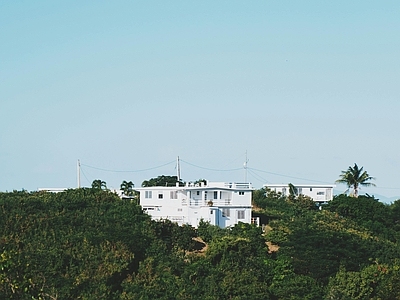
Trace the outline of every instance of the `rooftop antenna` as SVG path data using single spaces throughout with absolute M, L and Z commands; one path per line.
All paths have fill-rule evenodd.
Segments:
M 178 155 L 177 160 L 177 181 L 180 182 L 180 159 Z
M 249 160 L 248 161 L 247 155 L 247 151 L 246 149 L 245 156 L 245 161 L 243 166 L 245 171 L 245 181 L 243 182 L 247 183 L 247 164 Z
M 77 165 L 77 185 L 79 189 L 81 187 L 80 174 L 80 165 L 81 167 L 80 162 L 80 161 L 78 158 Z

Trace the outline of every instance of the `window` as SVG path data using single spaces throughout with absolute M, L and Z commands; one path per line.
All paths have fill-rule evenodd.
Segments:
M 226 208 L 223 208 L 222 211 L 222 216 L 225 217 L 230 217 L 230 209 Z
M 282 188 L 282 195 L 285 196 L 286 196 L 286 188 Z
M 218 191 L 214 191 L 214 195 L 213 199 L 218 199 Z
M 298 194 L 297 192 L 298 195 L 302 194 L 302 188 L 298 188 Z
M 317 195 L 325 195 L 325 192 L 317 192 Z
M 239 195 L 244 195 L 244 193 L 245 192 L 241 191 L 240 190 Z
M 158 199 L 163 199 L 163 194 L 161 193 L 158 194 Z
M 204 199 L 207 200 L 207 191 L 205 191 L 204 194 Z
M 181 212 L 182 210 L 182 208 L 178 208 L 178 211 Z
M 200 195 L 200 191 L 197 191 L 196 194 L 199 195 Z
M 310 191 L 312 191 L 312 188 L 310 188 Z
M 241 210 L 237 211 L 237 219 L 245 219 L 245 211 L 244 210 Z
M 177 199 L 177 191 L 170 191 L 170 199 Z
M 149 199 L 152 198 L 152 191 L 145 191 L 145 198 Z

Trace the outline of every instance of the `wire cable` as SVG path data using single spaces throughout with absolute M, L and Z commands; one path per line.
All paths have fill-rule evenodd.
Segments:
M 84 175 L 85 179 L 87 180 L 90 185 L 91 183 L 89 179 L 88 179 L 86 175 L 82 169 L 83 168 L 80 168 L 80 172 Z
M 261 183 L 266 184 L 264 183 L 269 183 L 268 180 L 267 180 L 251 170 L 248 169 L 247 171 L 256 179 L 260 181 Z
M 295 179 L 310 181 L 315 182 L 327 184 L 331 184 L 331 183 L 320 181 L 314 180 L 298 177 L 290 176 L 277 173 L 269 172 L 253 168 L 247 168 L 251 170 L 260 172 L 273 175 Z
M 147 171 L 156 169 L 175 163 L 175 160 L 159 166 L 158 166 L 145 169 L 135 170 L 114 170 L 106 169 L 95 167 L 81 163 L 81 166 L 83 166 L 94 169 L 107 172 L 122 173 L 134 173 Z
M 243 170 L 243 168 L 227 169 L 217 169 L 202 167 L 188 162 L 181 159 L 180 160 L 180 161 L 192 166 L 198 168 L 211 171 L 224 172 L 235 171 L 239 170 Z

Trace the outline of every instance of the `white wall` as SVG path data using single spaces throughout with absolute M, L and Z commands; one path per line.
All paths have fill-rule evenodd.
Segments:
M 303 185 L 305 184 L 297 185 L 293 184 L 296 188 L 298 194 L 302 194 L 311 197 L 315 201 L 320 202 L 324 202 L 329 201 L 333 199 L 333 189 L 336 185 Z M 282 193 L 289 196 L 289 185 L 283 184 L 267 184 L 263 186 L 275 191 Z M 286 194 L 282 192 L 286 189 Z
M 239 222 L 251 223 L 251 199 L 252 191 L 249 184 L 221 183 L 212 183 L 205 186 L 167 187 L 155 187 L 137 188 L 136 190 L 140 192 L 140 204 L 147 213 L 157 220 L 162 219 L 168 219 L 176 222 L 181 225 L 188 224 L 197 227 L 201 219 L 224 228 L 229 226 L 233 226 Z M 223 209 L 229 209 L 229 216 L 223 214 Z M 176 193 L 176 199 L 171 199 L 171 192 Z M 152 198 L 146 198 L 146 192 L 152 194 Z M 238 211 L 242 211 L 240 218 L 238 218 Z

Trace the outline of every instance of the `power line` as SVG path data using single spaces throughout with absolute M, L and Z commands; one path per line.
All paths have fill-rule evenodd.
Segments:
M 195 167 L 206 170 L 213 171 L 221 172 L 225 172 L 241 170 L 244 168 L 227 169 L 217 169 L 202 167 L 188 162 L 181 159 L 180 160 L 180 161 L 192 166 Z
M 269 172 L 253 168 L 247 168 L 249 169 L 260 172 L 268 174 L 275 175 L 283 177 L 295 179 L 304 180 L 308 181 L 321 183 L 328 184 L 328 182 L 326 182 L 314 180 L 298 177 L 290 176 L 282 174 L 271 172 Z
M 326 184 L 332 184 L 327 182 L 298 177 L 272 172 L 270 172 L 254 168 L 247 167 L 247 169 L 256 179 L 260 180 L 264 180 L 265 183 L 268 183 L 268 180 L 266 180 L 253 171 L 279 176 L 287 178 L 302 180 Z M 143 172 L 160 168 L 169 165 L 176 163 L 176 161 L 174 160 L 167 163 L 157 166 L 149 168 L 136 170 L 115 170 L 100 168 L 81 163 L 81 166 L 85 166 L 85 167 L 106 172 L 123 173 L 134 173 Z M 205 170 L 219 172 L 229 172 L 243 170 L 243 168 L 223 169 L 217 169 L 205 167 L 200 166 L 181 159 L 180 161 L 190 166 Z M 378 189 L 396 190 L 400 190 L 400 188 L 388 187 L 383 187 L 377 186 Z M 88 182 L 90 182 L 86 175 L 81 168 L 82 173 Z
M 400 190 L 400 188 L 385 187 L 376 186 L 376 188 L 383 189 L 387 189 Z
M 134 173 L 147 171 L 156 169 L 175 163 L 175 160 L 159 166 L 158 166 L 145 169 L 133 170 L 114 170 L 106 169 L 95 167 L 81 163 L 81 166 L 83 166 L 94 169 L 107 172 L 122 173 Z
M 265 184 L 265 183 L 269 183 L 268 180 L 267 180 L 256 173 L 249 169 L 250 170 L 248 170 L 251 175 L 256 179 Z
M 90 182 L 86 175 L 82 169 L 83 168 L 80 168 L 80 172 L 82 172 L 82 173 L 90 185 Z

